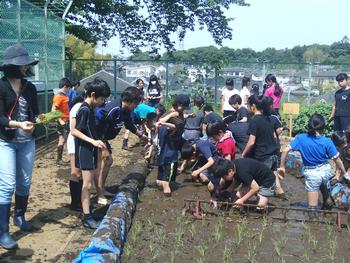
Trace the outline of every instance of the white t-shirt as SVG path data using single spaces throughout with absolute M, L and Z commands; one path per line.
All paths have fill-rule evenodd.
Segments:
M 238 90 L 234 88 L 235 89 L 230 90 L 225 87 L 222 92 L 222 96 L 224 97 L 224 101 L 223 110 L 230 111 L 235 111 L 235 110 L 229 103 L 229 98 L 234 95 L 237 94 L 239 94 L 239 92 Z
M 242 106 L 247 107 L 247 105 L 244 101 L 244 97 L 247 96 L 249 97 L 250 96 L 250 92 L 248 88 L 245 86 L 243 87 L 242 88 L 240 94 L 240 95 L 242 99 Z
M 70 131 L 67 140 L 67 146 L 68 154 L 75 154 L 75 145 L 74 136 L 73 136 Z M 70 130 L 72 129 L 71 124 L 72 126 L 72 119 L 77 117 L 76 116 L 76 115 L 79 109 L 82 104 L 83 103 L 76 103 L 72 108 L 70 111 L 69 116 L 70 124 Z

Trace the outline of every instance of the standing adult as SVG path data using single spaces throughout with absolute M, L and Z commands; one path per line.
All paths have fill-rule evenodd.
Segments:
M 0 68 L 4 75 L 0 82 L 0 153 L 1 157 L 0 168 L 0 246 L 7 249 L 12 249 L 17 248 L 17 242 L 9 235 L 9 222 L 11 201 L 13 193 L 15 192 L 14 224 L 24 231 L 30 231 L 33 227 L 26 221 L 24 216 L 27 208 L 29 194 L 32 177 L 32 171 L 34 162 L 35 150 L 35 141 L 32 134 L 34 129 L 33 123 L 38 113 L 37 93 L 36 88 L 33 84 L 24 78 L 33 75 L 29 67 L 39 62 L 29 57 L 27 50 L 19 45 L 13 45 L 4 50 L 4 61 Z
M 275 114 L 279 116 L 280 102 L 283 95 L 283 90 L 281 86 L 279 85 L 275 76 L 271 74 L 269 74 L 265 79 L 266 82 L 268 87 L 267 88 L 264 93 L 264 96 L 267 96 L 272 97 L 273 101 L 273 106 L 275 113 Z
M 229 98 L 234 95 L 239 93 L 240 92 L 236 89 L 234 89 L 234 82 L 232 78 L 230 78 L 226 80 L 226 85 L 224 88 L 222 92 L 221 101 L 221 110 L 223 114 L 223 117 L 226 117 L 230 115 L 234 115 L 235 111 L 235 110 L 229 103 Z
M 242 82 L 242 88 L 240 92 L 240 96 L 242 99 L 242 107 L 243 105 L 246 109 L 247 107 L 247 101 L 249 96 L 251 95 L 250 92 L 249 85 L 250 87 L 250 78 L 248 77 L 243 77 Z
M 330 118 L 334 118 L 334 131 L 339 131 L 346 130 L 350 125 L 350 88 L 348 84 L 348 75 L 345 73 L 341 73 L 336 76 L 336 81 L 337 81 L 340 88 L 335 94 L 335 103 L 333 106 L 332 112 Z
M 157 107 L 157 106 L 160 102 L 160 101 L 163 96 L 163 92 L 158 79 L 157 76 L 153 75 L 151 75 L 149 85 L 147 90 L 147 94 L 146 98 L 148 99 L 148 105 L 153 107 Z

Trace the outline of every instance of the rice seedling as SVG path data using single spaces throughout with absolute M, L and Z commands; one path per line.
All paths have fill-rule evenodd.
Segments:
M 176 254 L 177 256 L 178 252 L 176 249 L 173 251 L 171 251 L 170 258 L 170 262 L 173 263 L 175 262 Z
M 160 228 L 155 228 L 155 237 L 157 241 L 161 244 L 164 244 L 165 240 L 165 236 L 166 238 L 164 231 L 163 232 L 162 228 L 158 227 Z
M 214 230 L 213 236 L 214 240 L 218 242 L 219 241 L 220 241 L 222 236 L 222 232 L 223 224 L 221 219 L 218 224 L 215 225 Z
M 155 261 L 160 255 L 160 253 L 157 247 L 151 242 L 150 241 L 149 248 L 150 252 L 152 261 Z
M 223 261 L 224 263 L 228 263 L 232 262 L 232 256 L 233 252 L 231 248 L 226 243 L 224 248 L 223 255 Z
M 248 249 L 247 258 L 248 262 L 252 263 L 256 262 L 257 249 L 257 245 L 253 240 L 250 242 L 248 242 Z
M 318 241 L 316 238 L 311 232 L 310 228 L 305 224 L 303 225 L 304 231 L 304 233 L 307 241 L 311 246 L 314 251 L 317 249 Z
M 330 263 L 331 262 L 336 262 L 337 256 L 336 252 L 337 248 L 337 239 L 336 235 L 333 235 L 333 237 L 329 239 L 327 253 L 327 255 L 326 255 Z
M 262 242 L 262 238 L 263 240 L 264 233 L 267 228 L 268 224 L 268 221 L 266 216 L 264 216 L 262 222 L 261 226 L 263 227 L 261 229 L 258 236 L 259 244 L 263 243 Z
M 125 259 L 129 259 L 132 254 L 134 254 L 133 251 L 132 247 L 128 244 L 128 245 L 125 246 L 123 250 L 123 258 Z
M 149 227 L 150 232 L 153 232 L 155 228 L 155 224 L 153 223 L 151 219 L 147 219 L 148 229 Z
M 175 243 L 176 247 L 183 247 L 183 243 L 184 231 L 182 227 L 181 226 L 177 228 L 176 227 L 175 236 Z
M 239 222 L 236 227 L 236 244 L 239 245 L 240 245 L 243 240 L 245 233 L 247 229 L 248 224 L 246 218 L 242 218 Z
M 131 233 L 131 239 L 134 243 L 136 241 L 140 234 L 142 230 L 142 226 L 140 222 L 138 221 L 136 221 L 133 225 Z
M 274 245 L 274 249 L 276 253 L 278 261 L 279 262 L 280 262 L 284 263 L 285 261 L 283 257 L 282 247 L 280 245 L 278 241 L 274 241 L 273 243 Z
M 195 247 L 199 254 L 199 258 L 197 258 L 197 263 L 204 263 L 205 261 L 205 254 L 207 250 L 207 246 L 204 245 L 204 244 L 200 244 L 202 245 L 199 245 Z
M 191 226 L 191 229 L 189 230 L 192 238 L 193 240 L 195 236 L 197 232 L 197 231 L 195 223 L 194 222 Z

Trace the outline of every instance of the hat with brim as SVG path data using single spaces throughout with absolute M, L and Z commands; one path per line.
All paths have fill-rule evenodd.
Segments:
M 0 65 L 0 70 L 2 70 L 4 66 L 11 65 L 21 66 L 24 65 L 36 65 L 38 62 L 38 60 L 34 60 L 36 59 L 30 57 L 27 50 L 19 44 L 15 44 L 5 49 L 3 56 L 4 60 L 2 65 Z

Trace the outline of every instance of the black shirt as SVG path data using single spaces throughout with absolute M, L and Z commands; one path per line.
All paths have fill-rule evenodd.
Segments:
M 247 133 L 249 135 L 253 135 L 256 137 L 255 141 L 255 145 L 250 153 L 253 158 L 259 160 L 264 161 L 270 156 L 275 155 L 278 151 L 278 145 L 277 141 L 276 130 L 283 126 L 278 122 L 277 122 L 273 116 L 255 115 L 250 122 Z
M 335 116 L 350 116 L 350 89 L 344 90 L 346 89 L 339 89 L 335 94 Z
M 218 114 L 214 112 L 211 112 L 205 116 L 204 119 L 204 123 L 206 124 L 215 122 L 220 121 L 222 121 L 222 117 Z
M 275 177 L 272 171 L 264 164 L 256 160 L 249 158 L 243 158 L 241 159 L 236 159 L 232 161 L 234 163 L 236 171 L 235 179 L 241 182 L 245 185 L 249 187 L 254 179 L 260 187 L 261 186 L 268 188 L 272 186 L 275 181 Z
M 15 134 L 15 129 L 5 129 L 9 127 L 9 119 L 8 115 L 14 106 L 16 102 L 16 98 L 17 96 L 15 92 L 12 88 L 11 85 L 5 77 L 0 79 L 0 139 L 6 140 L 10 140 L 14 138 Z M 27 101 L 28 105 L 28 120 L 34 122 L 35 118 L 39 113 L 37 98 L 37 94 L 36 87 L 30 82 L 22 78 L 22 87 L 21 96 Z M 14 108 L 18 107 L 18 102 L 17 104 Z
M 246 122 L 233 122 L 229 124 L 228 125 L 228 129 L 231 131 L 234 138 L 237 143 L 242 143 L 246 144 L 248 141 L 249 137 L 247 133 L 249 124 Z
M 76 117 L 76 124 L 75 128 L 87 136 L 93 139 L 97 139 L 96 123 L 95 114 L 94 108 L 87 103 L 83 102 L 78 111 Z M 76 137 L 75 138 L 76 148 L 77 150 L 77 146 L 83 146 L 89 148 L 95 147 L 93 145 L 87 142 Z
M 245 116 L 247 118 L 247 122 L 249 122 L 250 118 L 250 115 L 248 110 L 244 107 L 240 107 L 235 113 L 235 118 L 237 122 L 241 121 Z
M 188 114 L 195 113 L 195 117 L 191 117 L 186 119 L 185 124 L 185 129 L 192 130 L 201 130 L 202 125 L 204 120 L 204 115 L 203 111 L 199 110 L 195 112 L 191 109 L 187 109 L 183 112 L 186 114 Z

